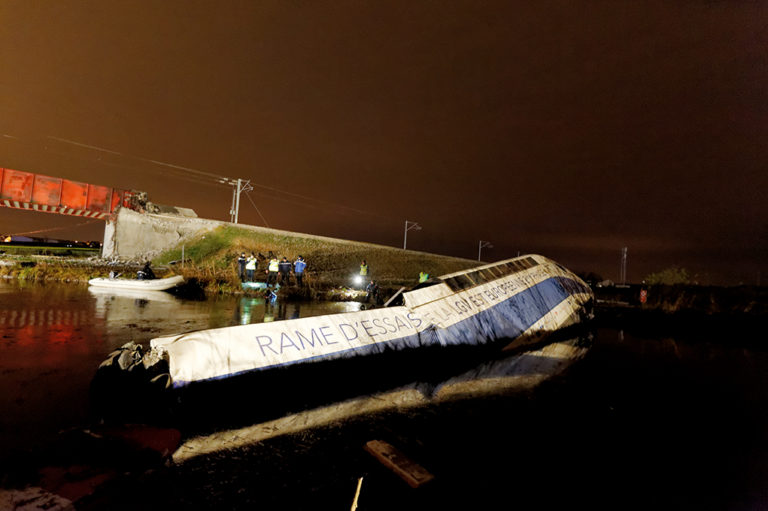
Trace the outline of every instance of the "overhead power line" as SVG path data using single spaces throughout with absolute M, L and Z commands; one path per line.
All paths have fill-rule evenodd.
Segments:
M 251 195 L 247 192 L 246 191 L 246 196 L 256 210 L 259 215 L 263 221 L 266 227 L 270 227 L 267 221 L 255 203 L 250 196 Z
M 121 157 L 128 158 L 158 166 L 164 167 L 177 176 L 192 182 L 203 184 L 215 184 L 219 186 L 234 186 L 236 179 L 214 173 L 144 157 L 126 154 L 119 151 L 55 136 L 47 136 L 46 138 L 60 142 Z M 328 206 L 349 211 L 358 214 L 371 216 L 386 220 L 391 220 L 395 218 L 363 210 L 338 203 L 283 190 L 270 186 L 249 181 L 251 186 L 260 188 L 271 192 L 301 199 L 305 201 L 311 201 Z M 100 163 L 117 166 L 99 159 Z M 268 197 L 275 199 L 274 195 Z M 301 203 L 306 206 L 306 203 Z
M 384 219 L 390 219 L 393 218 L 363 210 L 321 199 L 319 199 L 291 192 L 284 191 L 273 187 L 256 183 L 251 183 L 253 186 L 294 197 L 312 201 L 322 204 L 348 210 L 359 214 L 363 214 L 381 218 Z
M 57 137 L 51 136 L 47 136 L 47 138 L 61 142 L 86 148 L 117 155 L 124 156 L 122 153 L 91 145 L 77 142 Z
M 116 151 L 92 145 L 82 143 L 58 137 L 48 136 L 47 138 L 61 142 L 98 151 L 104 152 L 111 154 L 134 159 L 150 163 L 157 165 L 180 170 L 200 176 L 204 176 L 216 181 L 223 179 L 228 179 L 227 177 L 197 169 L 181 166 L 156 160 L 133 155 L 129 155 Z
M 108 159 L 99 157 L 95 160 L 84 156 L 71 153 L 67 153 L 55 150 L 47 146 L 43 146 L 43 150 L 48 153 L 66 158 L 74 159 L 91 162 L 95 161 L 98 165 L 102 165 L 134 172 L 147 172 L 148 168 L 142 168 L 136 165 L 121 162 L 109 161 Z M 208 176 L 195 174 L 182 170 L 184 167 L 178 168 L 166 167 L 165 172 L 174 177 L 193 183 L 207 185 L 214 185 L 218 187 L 227 187 L 227 185 L 220 182 L 221 176 L 212 175 Z M 151 160 L 124 154 L 119 152 L 91 145 L 68 140 L 57 137 L 48 137 L 49 139 L 104 153 L 122 158 L 129 161 L 134 159 L 136 162 L 149 163 L 155 168 L 157 164 Z M 11 139 L 29 145 L 33 143 L 12 135 L 2 134 L 3 138 Z

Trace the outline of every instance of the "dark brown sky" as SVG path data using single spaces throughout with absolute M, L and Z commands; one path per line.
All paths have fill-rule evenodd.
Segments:
M 607 278 L 618 279 L 621 246 L 627 246 L 630 281 L 672 265 L 683 265 L 705 282 L 736 284 L 768 280 L 768 145 L 768 3 L 761 1 L 621 1 L 450 2 L 160 1 L 3 1 L 0 7 L 0 166 L 113 186 L 145 190 L 155 202 L 193 208 L 201 216 L 227 220 L 231 189 L 189 181 L 190 174 L 150 160 L 213 174 L 251 179 L 260 186 L 250 195 L 270 227 L 402 246 L 404 219 L 418 221 L 424 230 L 409 233 L 408 248 L 474 258 L 480 238 L 494 244 L 482 254 L 487 261 L 532 251 L 547 255 L 578 271 L 595 271 Z M 0 208 L 0 233 L 64 227 L 48 236 L 101 239 L 102 223 L 81 226 L 82 220 Z M 265 222 L 244 196 L 240 221 L 264 226 Z

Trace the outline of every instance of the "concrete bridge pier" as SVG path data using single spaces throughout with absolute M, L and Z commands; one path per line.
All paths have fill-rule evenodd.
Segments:
M 122 207 L 118 212 L 114 220 L 107 221 L 105 228 L 102 254 L 102 258 L 126 260 L 149 260 L 164 251 L 178 245 L 182 240 L 214 229 L 228 223 L 214 220 L 202 219 L 195 216 L 186 216 L 178 214 L 154 213 L 141 213 Z

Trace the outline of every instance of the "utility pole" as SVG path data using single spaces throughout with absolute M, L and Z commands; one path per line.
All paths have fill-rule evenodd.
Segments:
M 240 194 L 243 192 L 247 192 L 253 190 L 253 188 L 250 184 L 250 180 L 245 180 L 238 178 L 237 180 L 231 179 L 221 179 L 219 182 L 233 186 L 233 192 L 232 201 L 230 209 L 230 222 L 237 224 L 239 219 Z
M 420 227 L 418 223 L 406 220 L 405 223 L 404 238 L 403 249 L 405 250 L 407 246 L 407 232 L 410 230 L 421 230 L 421 225 Z
M 623 247 L 622 250 L 621 260 L 620 275 L 619 279 L 622 285 L 626 284 L 626 277 L 627 255 L 627 247 Z
M 478 261 L 481 261 L 481 254 L 482 248 L 493 248 L 493 246 L 490 242 L 481 240 L 479 241 L 478 252 Z

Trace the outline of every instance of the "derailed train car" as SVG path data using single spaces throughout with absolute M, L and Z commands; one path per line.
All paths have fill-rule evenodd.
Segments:
M 179 413 L 179 404 L 194 402 L 185 412 L 220 416 L 234 411 L 245 412 L 293 409 L 383 390 L 414 381 L 440 382 L 491 356 L 540 344 L 559 331 L 584 323 L 591 316 L 592 290 L 573 273 L 542 255 L 527 255 L 439 277 L 401 294 L 398 305 L 354 312 L 190 332 L 153 339 L 146 354 L 136 346 L 127 346 L 111 355 L 101 366 L 94 384 L 98 392 L 116 381 L 152 380 L 156 392 L 174 396 L 170 399 Z

